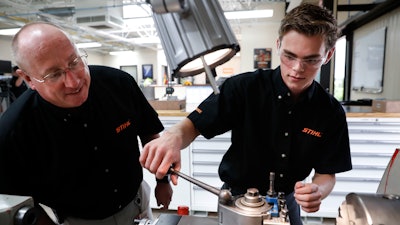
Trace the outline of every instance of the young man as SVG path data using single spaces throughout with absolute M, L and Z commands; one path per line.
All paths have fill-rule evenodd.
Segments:
M 276 43 L 281 63 L 279 67 L 273 70 L 258 70 L 237 75 L 227 79 L 220 88 L 220 95 L 212 94 L 197 107 L 187 118 L 163 133 L 161 137 L 150 142 L 145 146 L 140 159 L 142 165 L 160 178 L 165 175 L 172 164 L 177 171 L 181 168 L 180 150 L 186 147 L 200 134 L 208 139 L 231 130 L 231 145 L 222 160 L 219 169 L 219 175 L 224 184 L 223 188 L 229 188 L 233 195 L 244 194 L 248 188 L 256 188 L 265 196 L 269 186 L 269 173 L 275 171 L 275 191 L 285 192 L 289 211 L 290 224 L 302 224 L 299 207 L 306 212 L 315 212 L 319 210 L 321 202 L 332 190 L 335 184 L 335 174 L 352 169 L 346 115 L 340 103 L 320 86 L 314 79 L 320 71 L 322 65 L 327 63 L 333 55 L 338 34 L 336 21 L 330 12 L 316 5 L 302 4 L 288 13 L 282 21 Z M 312 170 L 316 171 L 311 183 L 302 183 Z M 172 176 L 173 183 L 177 185 L 177 176 Z
M 0 119 L 0 193 L 5 194 L 32 196 L 35 203 L 49 206 L 58 218 L 56 222 L 68 225 L 108 225 L 117 224 L 132 225 L 134 218 L 152 216 L 149 207 L 148 185 L 143 180 L 142 168 L 139 162 L 139 138 L 143 144 L 158 137 L 163 128 L 157 114 L 149 104 L 134 80 L 129 74 L 117 69 L 101 66 L 88 66 L 85 52 L 79 51 L 68 34 L 55 25 L 43 22 L 36 22 L 24 26 L 15 36 L 12 42 L 12 48 L 18 68 L 17 73 L 24 78 L 31 88 L 18 98 Z M 171 201 L 172 190 L 169 183 L 162 183 L 157 186 L 159 201 L 166 209 Z

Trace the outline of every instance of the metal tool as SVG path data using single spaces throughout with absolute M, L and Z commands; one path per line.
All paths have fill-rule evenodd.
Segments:
M 185 174 L 184 174 L 171 168 L 169 172 L 175 174 L 184 179 L 218 196 L 218 218 L 201 217 L 188 215 L 189 216 L 182 216 L 166 214 L 162 214 L 156 221 L 136 221 L 136 224 L 143 225 L 181 225 L 185 224 L 198 225 L 274 225 L 289 225 L 288 216 L 288 212 L 285 201 L 280 200 L 280 211 L 276 217 L 271 215 L 271 209 L 274 207 L 266 201 L 265 197 L 260 195 L 259 190 L 255 188 L 249 188 L 244 195 L 233 196 L 229 190 L 225 189 L 220 190 Z
M 350 193 L 347 195 L 345 200 L 339 208 L 339 214 L 336 219 L 337 225 L 354 225 L 352 224 L 361 225 L 386 224 L 399 224 L 400 218 L 400 187 L 399 183 L 400 171 L 400 149 L 396 149 L 388 165 L 382 178 L 376 194 L 358 193 Z
M 28 196 L 20 196 L 0 194 L 0 225 L 35 225 L 37 221 L 38 217 L 38 212 L 34 207 L 34 203 L 32 198 Z

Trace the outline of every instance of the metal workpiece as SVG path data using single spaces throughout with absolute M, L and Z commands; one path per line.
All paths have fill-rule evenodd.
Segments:
M 275 189 L 274 186 L 275 178 L 275 174 L 274 172 L 270 172 L 269 179 L 269 190 L 267 191 L 267 195 L 270 197 L 275 197 L 276 195 Z
M 253 188 L 249 188 L 244 196 L 237 196 L 233 204 L 219 204 L 218 209 L 219 224 L 234 225 L 249 224 L 269 224 L 267 223 L 263 223 L 264 220 L 271 220 L 272 218 L 270 212 L 271 207 L 259 193 L 257 189 Z
M 244 214 L 255 215 L 260 215 L 264 214 L 268 216 L 269 218 L 269 213 L 268 213 L 272 206 L 267 203 L 258 192 L 258 190 L 254 188 L 250 188 L 247 192 L 243 197 L 239 197 L 235 200 L 235 204 L 231 206 L 238 208 L 234 211 L 236 211 L 240 212 Z
M 340 218 L 337 222 L 338 225 L 347 225 L 358 224 L 362 225 L 385 224 L 398 224 L 400 220 L 400 215 L 399 211 L 400 207 L 400 201 L 399 196 L 393 198 L 393 196 L 389 198 L 385 195 L 375 194 L 349 193 L 346 197 L 346 203 L 341 206 L 339 210 Z
M 171 168 L 170 172 L 175 174 L 196 185 L 215 194 L 219 197 L 218 212 L 218 225 L 275 225 L 279 224 L 284 225 L 289 225 L 288 218 L 288 213 L 286 205 L 286 201 L 281 201 L 282 205 L 283 212 L 275 217 L 271 215 L 271 208 L 274 206 L 267 202 L 265 196 L 260 195 L 258 188 L 249 188 L 244 195 L 232 196 L 229 190 L 225 189 L 221 190 L 204 183 Z M 284 194 L 282 192 L 280 196 L 284 198 Z M 270 189 L 275 190 L 270 185 Z M 269 178 L 274 179 L 274 176 Z
M 265 196 L 260 195 L 258 188 L 249 188 L 245 194 L 236 196 L 232 196 L 231 191 L 224 189 L 221 190 L 180 172 L 170 168 L 169 173 L 174 174 L 218 196 L 218 218 L 210 217 L 204 217 L 188 215 L 161 214 L 155 221 L 145 220 L 136 220 L 134 224 L 143 225 L 213 225 L 289 225 L 288 216 L 288 212 L 286 202 L 281 199 L 280 203 L 282 210 L 276 217 L 271 214 L 271 210 L 274 206 L 266 201 Z M 279 196 L 284 198 L 284 194 L 281 192 Z
M 29 196 L 20 196 L 12 195 L 0 194 L 0 225 L 35 225 L 38 220 L 39 215 L 37 210 L 34 206 L 33 198 Z
M 285 221 L 289 220 L 288 219 L 289 214 L 289 210 L 288 210 L 286 202 L 285 193 L 283 192 L 278 192 L 278 199 L 279 217 L 281 218 Z
M 271 216 L 274 217 L 279 217 L 280 214 L 279 211 L 278 197 L 276 192 L 274 182 L 275 184 L 275 174 L 274 172 L 270 172 L 269 177 L 269 190 L 268 188 L 267 194 L 265 198 L 267 203 L 273 207 L 270 210 Z
M 399 183 L 400 171 L 400 149 L 396 149 L 382 177 L 376 194 L 366 193 L 358 193 L 352 192 L 346 195 L 346 198 L 339 208 L 339 214 L 336 220 L 336 225 L 365 225 L 386 224 L 384 225 L 393 224 L 399 224 L 400 218 L 400 187 Z

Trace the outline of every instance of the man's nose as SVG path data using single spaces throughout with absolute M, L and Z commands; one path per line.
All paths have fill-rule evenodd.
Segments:
M 292 67 L 292 69 L 296 71 L 303 72 L 304 70 L 304 62 L 300 59 L 295 59 L 293 63 L 294 63 Z
M 73 72 L 68 68 L 65 70 L 64 71 L 64 83 L 66 87 L 76 87 L 79 83 L 80 80 L 79 75 Z

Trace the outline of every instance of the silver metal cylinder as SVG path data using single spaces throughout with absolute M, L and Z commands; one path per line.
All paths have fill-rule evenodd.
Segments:
M 212 69 L 232 58 L 240 49 L 239 45 L 218 1 L 214 0 L 185 0 L 185 10 L 181 12 L 171 13 L 162 13 L 164 14 L 153 13 L 153 18 L 169 65 L 173 76 L 180 77 L 192 76 L 206 71 L 200 57 L 203 56 L 207 64 Z

